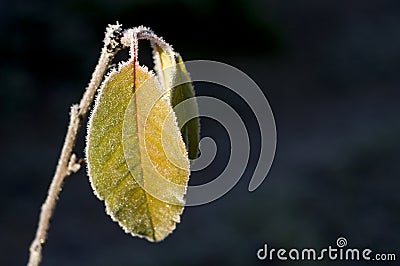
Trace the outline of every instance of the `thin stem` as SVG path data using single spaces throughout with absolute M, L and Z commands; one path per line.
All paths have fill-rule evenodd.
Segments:
M 131 45 L 131 38 L 133 37 L 133 33 L 135 33 L 137 37 L 138 40 L 143 39 L 149 40 L 153 43 L 155 43 L 163 49 L 163 50 L 170 51 L 172 50 L 172 46 L 166 42 L 160 37 L 156 35 L 153 31 L 146 27 L 141 26 L 135 28 L 129 29 L 125 31 L 122 38 L 121 39 L 121 43 L 126 47 L 130 47 Z
M 121 25 L 117 23 L 116 25 L 109 25 L 106 31 L 104 43 L 98 63 L 92 75 L 92 77 L 79 104 L 71 106 L 70 120 L 62 150 L 55 173 L 48 191 L 47 197 L 41 209 L 38 226 L 35 237 L 30 247 L 30 254 L 28 266 L 36 266 L 40 264 L 42 257 L 42 248 L 46 241 L 51 218 L 60 192 L 65 178 L 72 173 L 70 165 L 72 160 L 76 156 L 71 157 L 73 148 L 75 144 L 77 135 L 83 120 L 87 114 L 97 89 L 101 82 L 109 64 L 120 47 L 121 31 Z

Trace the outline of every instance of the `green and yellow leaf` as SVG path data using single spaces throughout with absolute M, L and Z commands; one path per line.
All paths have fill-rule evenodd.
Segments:
M 171 95 L 170 96 L 171 89 L 173 86 L 174 78 L 176 69 L 175 68 L 176 63 L 175 62 L 174 51 L 171 49 L 165 50 L 155 43 L 152 43 L 153 49 L 154 68 L 161 84 L 163 90 L 165 94 L 166 99 L 170 99 Z
M 127 232 L 135 236 L 144 237 L 151 241 L 160 241 L 173 231 L 176 223 L 180 221 L 180 216 L 184 207 L 184 200 L 189 174 L 189 162 L 183 141 L 178 128 L 175 115 L 169 102 L 162 97 L 163 91 L 155 76 L 144 68 L 132 62 L 121 64 L 119 70 L 111 73 L 102 85 L 92 114 L 89 123 L 86 152 L 89 177 L 95 193 L 100 199 L 105 201 L 107 213 Z
M 165 92 L 166 98 L 170 100 L 175 112 L 180 130 L 188 152 L 189 159 L 195 159 L 198 155 L 200 132 L 200 123 L 198 107 L 195 97 L 195 92 L 193 88 L 189 74 L 180 55 L 170 50 L 164 50 L 156 44 L 153 44 L 155 68 L 157 74 Z
M 198 155 L 200 124 L 199 113 L 197 103 L 195 99 L 195 92 L 192 85 L 190 77 L 180 55 L 176 53 L 175 58 L 175 73 L 172 91 L 171 92 L 171 104 L 176 114 L 179 128 L 180 128 L 182 136 L 187 148 L 189 159 L 195 159 Z

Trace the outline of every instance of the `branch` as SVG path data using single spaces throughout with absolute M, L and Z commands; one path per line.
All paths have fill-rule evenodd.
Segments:
M 49 188 L 47 198 L 42 206 L 36 235 L 30 247 L 30 254 L 28 266 L 37 266 L 41 262 L 43 245 L 45 244 L 50 223 L 51 218 L 60 192 L 65 178 L 69 175 L 74 172 L 74 169 L 78 170 L 76 164 L 74 156 L 72 156 L 72 150 L 75 144 L 77 135 L 82 123 L 86 116 L 95 94 L 111 61 L 116 53 L 121 48 L 120 39 L 122 35 L 121 25 L 117 23 L 116 25 L 109 25 L 107 28 L 104 43 L 98 63 L 92 75 L 92 77 L 79 104 L 71 106 L 70 116 L 70 120 L 62 150 L 53 179 Z

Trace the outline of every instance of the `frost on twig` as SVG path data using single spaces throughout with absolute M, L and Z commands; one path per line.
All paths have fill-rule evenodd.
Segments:
M 30 254 L 28 266 L 37 266 L 41 262 L 42 256 L 42 249 L 47 237 L 47 233 L 52 215 L 54 209 L 65 177 L 74 172 L 78 171 L 80 166 L 76 161 L 76 156 L 72 154 L 72 150 L 75 144 L 77 133 L 81 125 L 87 114 L 97 89 L 99 86 L 110 63 L 117 51 L 121 48 L 120 41 L 122 30 L 122 25 L 118 24 L 108 26 L 104 40 L 104 45 L 99 60 L 93 73 L 90 81 L 79 104 L 71 106 L 70 121 L 60 157 L 45 201 L 41 208 L 38 226 L 35 237 L 30 247 Z
M 77 133 L 81 126 L 82 122 L 86 117 L 97 89 L 100 85 L 111 62 L 116 53 L 121 49 L 127 47 L 131 47 L 131 52 L 137 53 L 137 40 L 142 39 L 146 39 L 157 45 L 166 51 L 172 51 L 172 47 L 161 38 L 157 36 L 148 28 L 141 26 L 126 31 L 122 31 L 122 25 L 117 22 L 115 25 L 109 25 L 106 30 L 104 41 L 104 45 L 101 52 L 99 60 L 92 75 L 91 79 L 85 91 L 79 104 L 71 106 L 70 121 L 60 157 L 45 201 L 41 209 L 38 226 L 35 237 L 30 247 L 30 254 L 28 266 L 37 266 L 41 262 L 42 256 L 42 249 L 47 237 L 47 233 L 55 206 L 65 178 L 67 176 L 78 171 L 81 167 L 80 160 L 77 161 L 76 155 L 72 153 L 76 140 Z
M 114 54 L 119 50 L 123 48 L 123 46 L 121 42 L 122 34 L 122 25 L 117 22 L 115 25 L 109 25 L 107 29 L 106 34 L 104 41 L 105 45 L 106 48 L 108 53 Z
M 163 49 L 168 51 L 172 49 L 172 46 L 166 42 L 160 37 L 156 35 L 153 31 L 148 28 L 143 26 L 139 26 L 131 29 L 125 30 L 120 40 L 123 47 L 131 47 L 132 42 L 132 38 L 136 35 L 138 40 L 143 39 L 145 39 L 157 44 L 158 45 Z
M 77 156 L 73 153 L 71 156 L 68 166 L 68 175 L 75 173 L 79 171 L 81 167 L 81 165 L 77 159 Z

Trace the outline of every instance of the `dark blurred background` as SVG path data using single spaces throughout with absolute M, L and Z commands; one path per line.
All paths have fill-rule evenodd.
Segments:
M 318 249 L 333 245 L 339 236 L 346 236 L 350 247 L 369 248 L 376 252 L 398 253 L 400 244 L 400 195 L 399 191 L 400 107 L 400 2 L 395 0 L 367 1 L 269 1 L 253 0 L 217 1 L 162 0 L 42 1 L 13 0 L 0 2 L 0 48 L 1 142 L 0 231 L 0 265 L 23 265 L 27 262 L 29 246 L 36 229 L 40 206 L 44 199 L 59 156 L 67 124 L 70 105 L 79 101 L 96 63 L 107 24 L 118 21 L 126 27 L 146 25 L 165 38 L 186 60 L 205 59 L 222 61 L 241 69 L 258 83 L 268 98 L 276 119 L 278 138 L 276 157 L 268 177 L 257 191 L 249 194 L 247 187 L 258 156 L 259 131 L 248 106 L 236 96 L 219 87 L 211 89 L 204 84 L 195 85 L 198 94 L 219 97 L 233 106 L 247 123 L 253 145 L 250 163 L 238 185 L 229 193 L 217 201 L 203 206 L 186 208 L 176 231 L 160 244 L 153 244 L 126 234 L 105 214 L 103 203 L 94 196 L 84 169 L 67 179 L 55 212 L 44 252 L 43 265 L 307 265 L 313 263 L 257 261 L 256 252 L 265 243 L 274 248 L 312 247 Z M 212 136 L 219 146 L 217 158 L 209 168 L 193 174 L 191 182 L 198 183 L 215 176 L 224 167 L 229 149 L 226 132 L 215 121 L 203 119 L 202 136 Z M 151 67 L 151 57 L 148 42 L 142 41 L 141 46 L 141 61 Z M 80 134 L 75 150 L 79 157 L 83 157 L 84 129 Z M 346 265 L 351 263 L 335 261 L 331 265 Z

